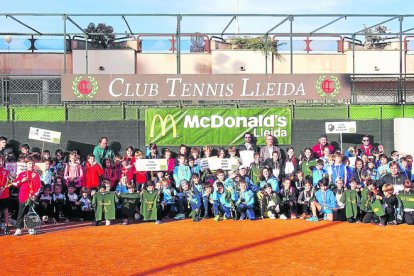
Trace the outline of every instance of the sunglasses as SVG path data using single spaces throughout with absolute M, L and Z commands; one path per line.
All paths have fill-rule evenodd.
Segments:
M 251 139 L 251 137 L 249 136 L 247 136 L 243 138 L 247 139 Z

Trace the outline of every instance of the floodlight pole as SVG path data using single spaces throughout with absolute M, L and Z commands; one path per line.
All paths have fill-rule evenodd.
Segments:
M 85 37 L 85 74 L 88 74 L 88 36 L 86 33 L 84 37 Z
M 176 52 L 177 58 L 177 74 L 181 74 L 181 36 L 180 38 L 181 29 L 180 31 L 182 17 L 180 16 L 182 15 L 178 15 L 177 18 L 176 36 L 177 50 L 177 54 Z M 173 43 L 172 48 L 174 48 L 174 45 Z M 174 40 L 173 42 L 174 43 Z
M 399 38 L 399 44 L 400 64 L 400 76 L 399 80 L 400 92 L 400 102 L 401 104 L 405 104 L 405 100 L 403 88 L 403 50 L 402 52 L 403 42 L 402 38 L 403 32 L 403 21 L 404 17 L 403 16 L 399 16 L 399 33 L 400 31 Z
M 352 36 L 352 85 L 351 90 L 352 88 L 351 95 L 351 100 L 355 95 L 354 96 L 355 88 L 355 40 L 356 36 L 354 33 Z M 353 98 L 354 103 L 356 102 L 355 98 L 354 100 Z
M 293 25 L 294 17 L 292 14 L 289 18 L 290 26 L 290 74 L 293 74 L 293 39 L 292 35 L 293 31 Z
M 265 38 L 265 74 L 268 74 L 268 43 L 267 45 L 269 37 L 267 33 L 264 38 Z
M 67 72 L 67 60 L 66 62 L 67 53 L 66 36 L 67 29 L 66 28 L 66 22 L 67 16 L 65 15 L 64 14 L 62 18 L 63 20 L 63 27 L 64 35 L 63 39 L 64 43 L 64 55 L 63 67 L 64 65 L 63 71 L 65 75 Z

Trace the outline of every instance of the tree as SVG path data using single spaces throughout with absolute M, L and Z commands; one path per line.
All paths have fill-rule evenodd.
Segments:
M 113 33 L 113 27 L 109 25 L 103 24 L 105 23 L 100 23 L 97 25 L 91 22 L 84 31 L 87 33 L 100 33 L 103 35 L 89 35 L 89 37 L 94 45 L 99 47 L 100 46 L 105 49 L 107 48 L 111 48 L 113 46 L 114 42 L 115 36 Z
M 387 46 L 390 45 L 390 42 L 385 42 L 388 38 L 389 37 L 383 35 L 390 31 L 387 26 L 383 25 L 380 25 L 374 28 L 367 28 L 364 24 L 364 31 L 365 39 L 364 48 L 367 49 L 383 49 Z
M 281 56 L 278 52 L 278 47 L 284 44 L 280 43 L 276 42 L 278 41 L 273 41 L 270 37 L 266 36 L 259 36 L 257 37 L 234 37 L 230 42 L 231 44 L 237 48 L 242 49 L 248 49 L 255 50 L 255 51 L 259 50 L 264 53 L 267 51 L 268 53 L 272 53 L 274 55 L 278 58 Z

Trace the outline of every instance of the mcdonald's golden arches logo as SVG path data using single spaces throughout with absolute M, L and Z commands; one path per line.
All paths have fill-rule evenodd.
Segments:
M 157 114 L 153 117 L 150 130 L 150 138 L 156 137 L 154 135 L 155 128 L 155 124 L 157 120 L 159 120 L 161 128 L 161 134 L 162 136 L 166 136 L 167 124 L 170 120 L 173 134 L 173 137 L 177 137 L 176 122 L 174 118 L 171 114 L 167 114 L 164 118 L 158 114 Z

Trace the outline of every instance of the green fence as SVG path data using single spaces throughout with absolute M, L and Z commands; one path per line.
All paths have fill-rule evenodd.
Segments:
M 30 106 L 6 107 L 0 108 L 0 121 L 28 121 L 51 122 L 58 122 L 71 121 L 75 122 L 88 121 L 109 121 L 138 120 L 143 121 L 146 107 L 131 106 L 123 105 L 112 106 L 108 105 L 96 106 L 83 106 L 75 105 L 73 106 Z M 398 118 L 414 118 L 414 105 L 400 105 L 396 106 L 388 105 L 348 105 L 326 106 L 305 106 L 291 105 L 286 107 L 290 107 L 292 111 L 292 118 L 298 120 L 382 120 Z M 166 107 L 159 106 L 158 108 L 165 109 Z M 151 108 L 157 108 L 152 106 Z

